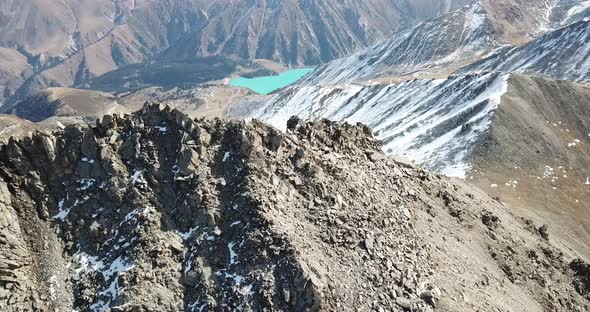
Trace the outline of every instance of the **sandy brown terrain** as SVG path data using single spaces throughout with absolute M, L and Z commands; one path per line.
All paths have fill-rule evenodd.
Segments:
M 149 88 L 130 93 L 120 97 L 120 103 L 127 109 L 134 111 L 141 109 L 146 102 L 157 103 L 161 103 L 180 110 L 192 117 L 219 118 L 226 118 L 226 112 L 231 106 L 239 101 L 254 95 L 249 91 L 243 88 L 232 87 L 228 85 L 218 84 L 212 84 L 186 88 L 175 88 L 168 90 L 160 88 Z
M 568 243 L 569 247 L 590 259 L 590 180 L 590 88 L 569 82 L 514 74 L 511 79 L 508 91 L 503 97 L 492 125 L 490 137 L 480 148 L 472 176 L 469 180 L 502 202 L 527 215 L 535 221 L 549 224 L 550 233 Z
M 226 118 L 228 109 L 240 101 L 257 97 L 252 92 L 244 88 L 232 87 L 228 85 L 228 81 L 218 81 L 214 83 L 187 87 L 164 88 L 156 87 L 142 89 L 126 93 L 114 94 L 89 90 L 66 88 L 50 88 L 29 97 L 10 108 L 5 108 L 4 113 L 8 113 L 27 121 L 40 122 L 47 120 L 57 120 L 61 118 L 82 120 L 86 119 L 92 122 L 105 114 L 121 113 L 120 114 L 130 113 L 141 109 L 146 102 L 161 103 L 180 110 L 192 117 L 219 118 Z
M 121 112 L 122 113 L 131 112 L 117 102 L 117 98 L 110 94 L 96 91 L 67 88 L 49 88 L 18 103 L 10 108 L 4 108 L 4 112 L 13 114 L 19 117 L 36 122 L 41 121 L 53 117 L 63 117 L 90 116 L 97 117 L 109 113 Z
M 0 47 L 0 106 L 2 106 L 5 99 L 13 95 L 16 90 L 24 83 L 28 76 L 32 74 L 32 66 L 27 61 L 26 57 L 15 50 Z
M 557 1 L 549 0 L 485 0 L 483 2 L 487 9 L 490 18 L 498 35 L 499 40 L 504 43 L 521 45 L 526 43 L 541 33 L 545 28 L 550 27 L 551 8 L 557 5 Z

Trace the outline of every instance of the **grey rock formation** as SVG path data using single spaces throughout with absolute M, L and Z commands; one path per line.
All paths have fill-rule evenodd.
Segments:
M 321 121 L 306 123 L 292 119 L 285 134 L 258 122 L 251 123 L 197 120 L 160 105 L 150 105 L 130 116 L 107 116 L 88 128 L 69 126 L 52 134 L 40 133 L 0 146 L 0 309 L 4 311 L 42 310 L 125 311 L 345 311 L 390 311 L 417 310 L 468 311 L 496 307 L 519 311 L 523 301 L 531 310 L 582 311 L 588 307 L 584 260 L 570 264 L 564 255 L 497 203 L 467 186 L 381 155 L 380 146 L 367 127 Z M 465 287 L 472 277 L 479 282 L 484 271 L 495 272 L 494 287 L 480 288 Z M 503 219 L 492 228 L 480 222 L 484 206 L 490 219 Z M 458 294 L 479 298 L 468 302 L 454 300 Z M 456 250 L 473 250 L 458 255 Z

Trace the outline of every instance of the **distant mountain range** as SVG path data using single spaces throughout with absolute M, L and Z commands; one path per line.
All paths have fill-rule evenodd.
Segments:
M 341 58 L 322 66 L 306 79 L 304 85 L 335 84 L 382 78 L 395 77 L 419 78 L 424 77 L 443 77 L 492 53 L 495 55 L 468 69 L 499 70 L 513 71 L 526 69 L 540 73 L 553 73 L 553 77 L 564 75 L 580 80 L 584 69 L 579 67 L 588 60 L 587 44 L 588 28 L 587 18 L 590 14 L 590 1 L 569 1 L 565 4 L 554 3 L 550 6 L 548 1 L 479 1 L 449 14 L 424 22 L 413 28 L 395 35 L 389 39 L 347 57 Z M 549 60 L 547 55 L 553 55 L 555 60 Z M 555 27 L 566 27 L 554 32 Z M 539 58 L 539 52 L 547 56 Z M 558 17 L 559 21 L 551 22 Z M 554 62 L 547 65 L 543 62 Z
M 86 0 L 82 1 L 32 0 L 5 0 L 0 5 L 0 102 L 14 102 L 47 87 L 63 87 L 80 86 L 91 82 L 94 78 L 130 64 L 176 62 L 214 55 L 244 60 L 266 59 L 285 64 L 298 65 L 316 65 L 347 55 L 403 29 L 462 6 L 471 0 L 432 0 L 410 1 L 406 0 L 334 1 L 261 0 L 257 1 L 202 0 L 198 1 L 180 0 Z
M 584 82 L 590 81 L 590 37 L 590 20 L 583 20 L 566 27 L 547 34 L 523 46 L 509 47 L 500 49 L 491 55 L 461 70 L 461 72 L 486 71 L 522 72 L 535 74 L 573 81 Z

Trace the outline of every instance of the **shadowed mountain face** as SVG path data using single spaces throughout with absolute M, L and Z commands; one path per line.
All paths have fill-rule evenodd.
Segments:
M 408 1 L 404 0 L 338 1 L 300 1 L 292 0 L 278 1 L 268 0 L 256 1 L 202 0 L 198 1 L 180 0 L 175 1 L 155 0 L 85 0 L 81 1 L 33 0 L 7 0 L 0 3 L 0 47 L 26 61 L 8 65 L 0 63 L 0 84 L 10 83 L 0 95 L 0 103 L 10 97 L 21 97 L 47 87 L 79 85 L 123 65 L 153 61 L 167 61 L 214 55 L 221 55 L 245 59 L 268 59 L 285 64 L 306 65 L 323 63 L 365 47 L 400 29 L 410 27 L 421 21 L 460 7 L 472 0 L 445 1 L 441 0 Z

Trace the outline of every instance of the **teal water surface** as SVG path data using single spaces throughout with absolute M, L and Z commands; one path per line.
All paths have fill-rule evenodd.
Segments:
M 265 95 L 294 83 L 301 79 L 301 78 L 314 70 L 314 68 L 302 68 L 300 69 L 293 69 L 276 76 L 267 76 L 252 78 L 246 78 L 240 77 L 232 79 L 230 83 L 231 86 L 244 87 L 249 89 L 259 94 Z

